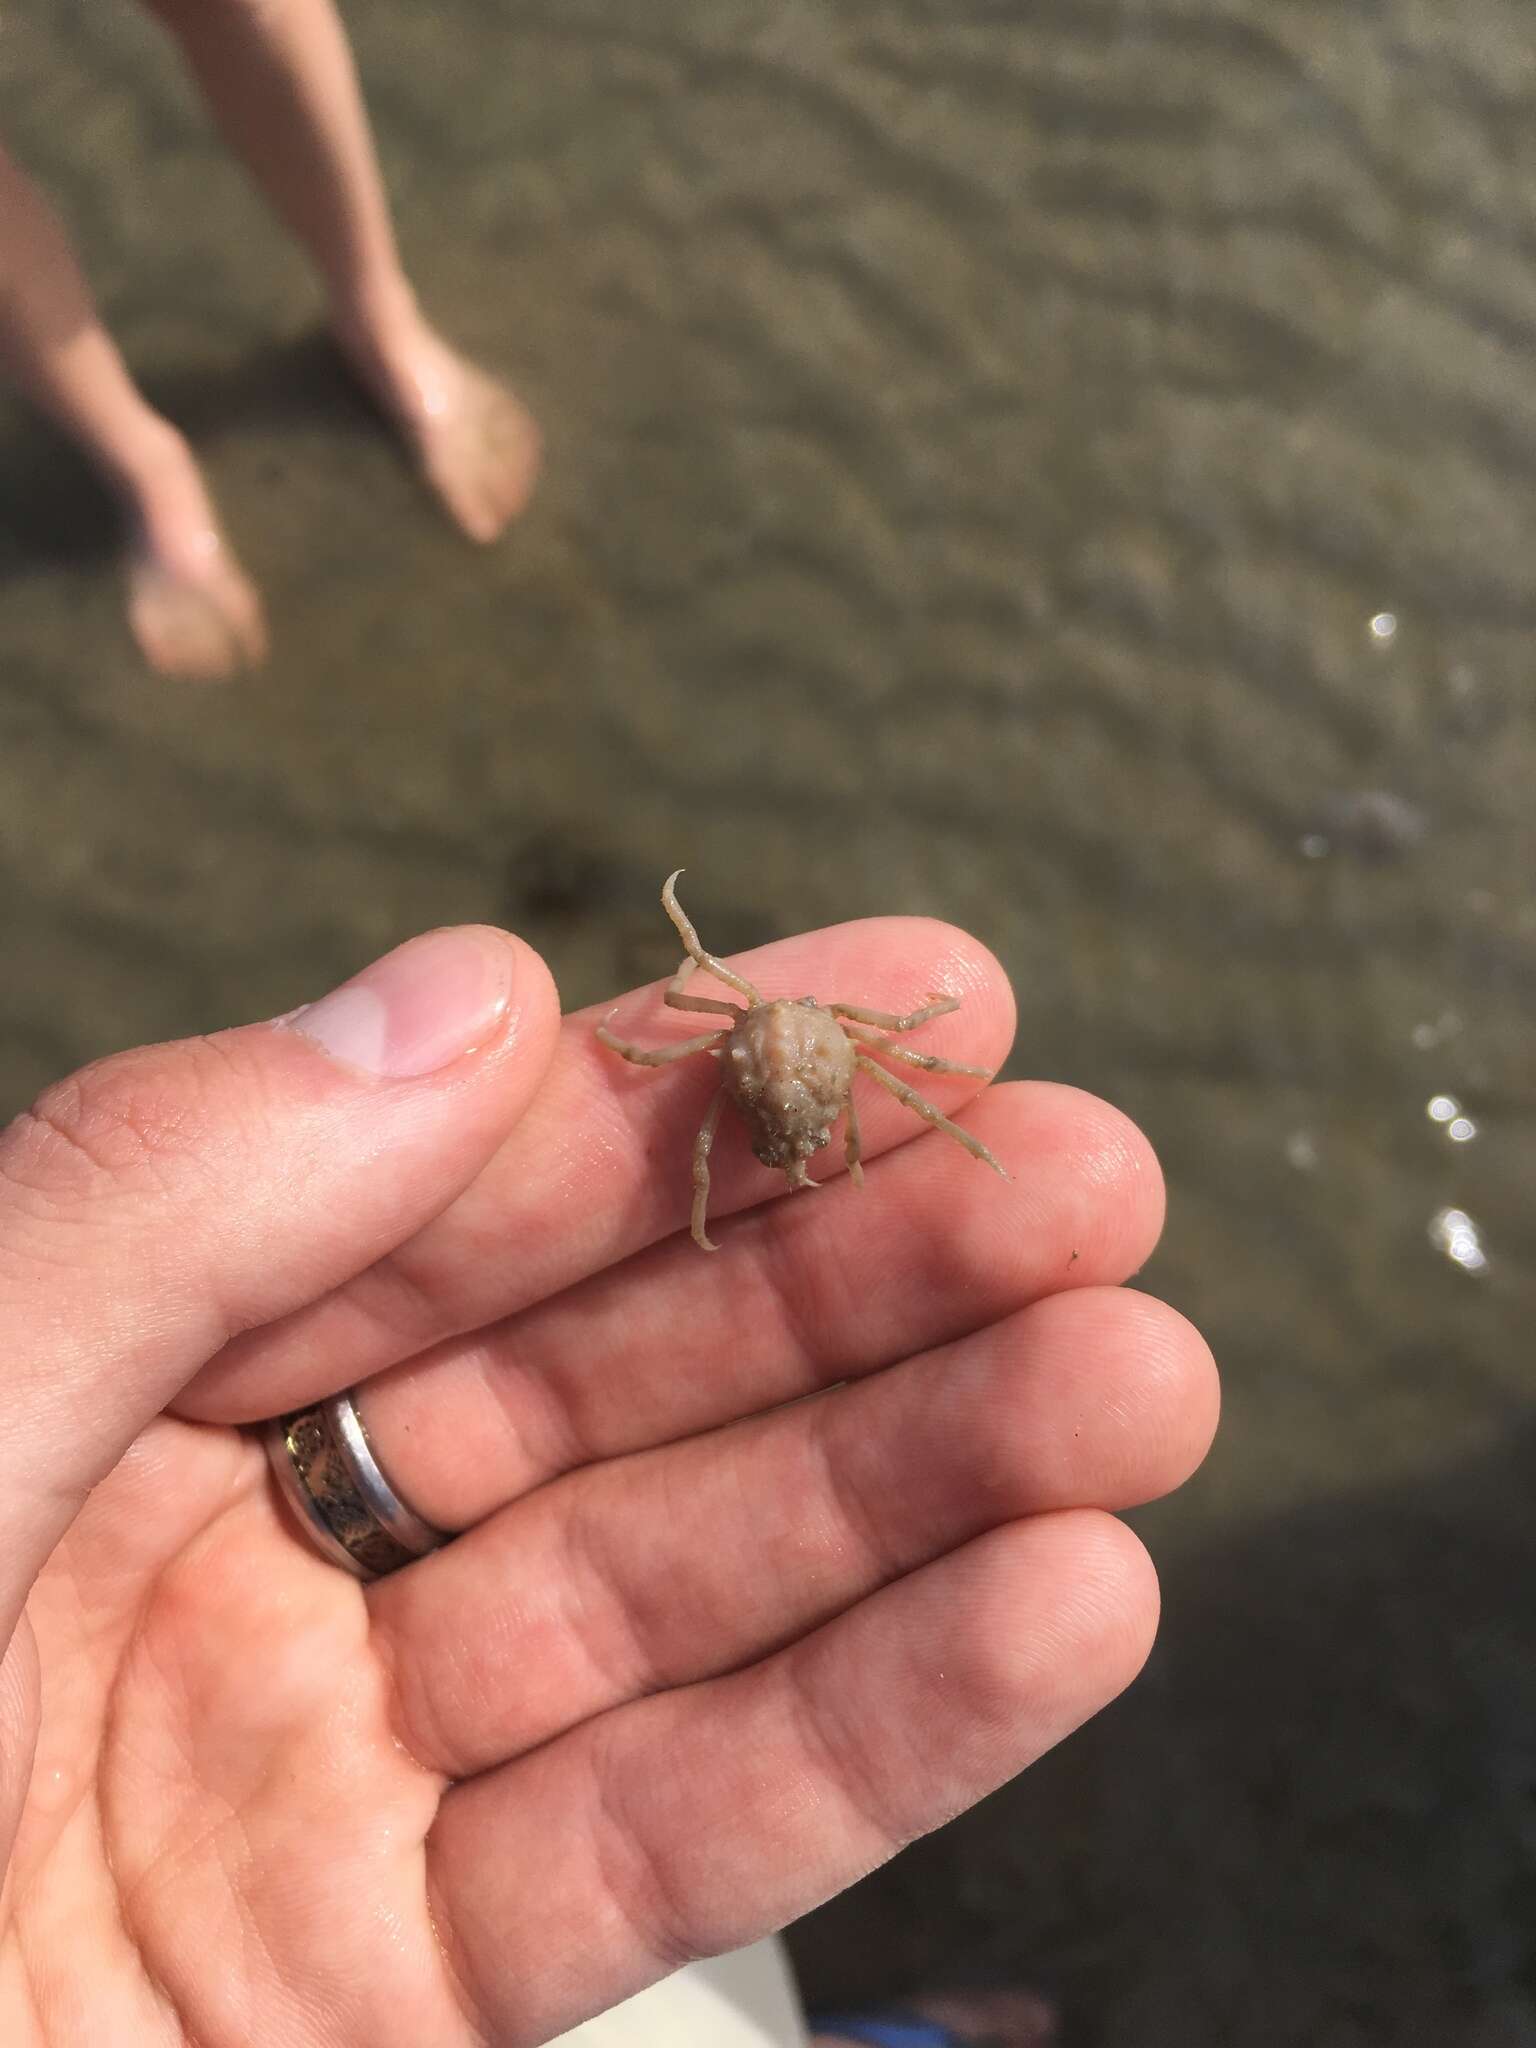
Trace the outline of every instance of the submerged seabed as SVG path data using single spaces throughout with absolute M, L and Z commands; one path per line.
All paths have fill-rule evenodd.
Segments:
M 1208 1474 L 1142 1523 L 1163 1567 L 1168 1624 L 1149 1675 L 1127 1700 L 1018 1785 L 804 1926 L 800 1953 L 824 1993 L 885 1989 L 892 1954 L 912 1976 L 1002 1968 L 1056 1988 L 1083 2043 L 1517 2043 L 1536 2030 L 1536 1549 L 1532 1246 L 1536 724 L 1530 682 L 1536 428 L 1536 40 L 1506 0 L 1052 0 L 1034 7 L 885 0 L 617 8 L 589 0 L 357 10 L 358 45 L 422 292 L 464 342 L 517 374 L 549 430 L 549 484 L 514 540 L 480 556 L 445 533 L 312 334 L 316 301 L 142 20 L 77 0 L 32 0 L 0 42 L 0 129 L 67 207 L 117 331 L 152 390 L 196 435 L 275 618 L 276 660 L 259 683 L 208 693 L 147 682 L 121 633 L 104 510 L 74 462 L 19 413 L 0 412 L 0 1094 L 14 1109 L 48 1076 L 109 1047 L 286 1009 L 423 924 L 499 917 L 544 945 L 573 1004 L 671 965 L 656 883 L 686 862 L 690 909 L 719 948 L 865 912 L 934 911 L 974 927 L 1015 973 L 1022 1011 L 1016 1068 L 1101 1090 L 1144 1122 L 1169 1169 L 1171 1227 L 1147 1280 L 1202 1322 L 1227 1369 L 1227 1427 Z

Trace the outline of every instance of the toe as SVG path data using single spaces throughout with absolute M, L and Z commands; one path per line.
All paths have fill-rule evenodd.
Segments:
M 175 582 L 152 570 L 136 580 L 129 608 L 129 625 L 144 657 L 159 674 L 192 680 L 218 680 L 229 676 L 240 663 L 241 648 L 231 621 L 208 593 Z
M 254 670 L 264 665 L 269 649 L 269 638 L 262 604 L 257 589 L 246 579 L 241 576 L 231 616 L 233 630 L 240 657 L 247 668 Z

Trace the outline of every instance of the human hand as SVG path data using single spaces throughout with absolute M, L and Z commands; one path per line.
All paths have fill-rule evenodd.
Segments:
M 933 1085 L 1014 1172 L 1004 1185 L 885 1096 L 862 1103 L 868 1184 L 793 1201 L 728 1127 L 715 1148 L 716 1259 L 687 1240 L 689 1143 L 714 1077 L 704 1062 L 646 1074 L 595 1044 L 596 1011 L 561 1020 L 547 970 L 519 940 L 477 930 L 414 941 L 345 996 L 295 1019 L 114 1057 L 61 1084 L 0 1138 L 0 1303 L 7 1335 L 0 1468 L 0 1764 L 0 2037 L 12 2048 L 197 2042 L 200 2048 L 408 2048 L 540 2043 L 698 1955 L 740 1945 L 798 1915 L 1024 1767 L 1130 1681 L 1154 1633 L 1157 1586 L 1140 1543 L 1109 1513 L 1178 1485 L 1205 1452 L 1217 1406 L 1208 1352 L 1173 1311 L 1115 1285 L 1144 1261 L 1161 1225 L 1162 1189 L 1146 1144 L 1113 1109 L 1064 1087 Z M 316 1556 L 285 1514 L 257 1440 L 238 1426 L 366 1380 L 360 1403 L 385 1472 L 416 1509 L 461 1539 L 367 1589 Z M 933 987 L 964 995 L 924 1048 L 995 1066 L 1012 1034 L 1012 1004 L 997 964 L 962 933 L 921 921 L 881 919 L 769 946 L 743 963 L 770 993 L 811 990 L 899 1008 Z M 667 1033 L 655 988 L 621 1004 L 622 1028 Z

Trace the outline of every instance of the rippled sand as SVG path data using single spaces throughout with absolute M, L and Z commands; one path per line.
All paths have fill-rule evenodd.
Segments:
M 1227 1369 L 1227 1429 L 1206 1476 L 1143 1524 L 1163 1565 L 1169 1624 L 1151 1673 L 1128 1701 L 1015 1788 L 804 1928 L 801 1952 L 824 1990 L 880 1987 L 893 1952 L 915 1973 L 996 1966 L 1051 1983 L 1094 2044 L 1517 2043 L 1536 2031 L 1536 1579 L 1532 1017 L 1535 981 L 1536 36 L 1510 0 L 1139 0 L 600 5 L 594 0 L 357 10 L 356 32 L 415 271 L 450 332 L 518 377 L 549 430 L 549 481 L 525 527 L 489 558 L 455 543 L 311 334 L 316 302 L 144 24 L 78 0 L 31 0 L 0 41 L 0 127 L 68 209 L 119 334 L 154 393 L 196 434 L 275 621 L 275 665 L 259 685 L 206 693 L 146 681 L 120 628 L 104 510 L 71 458 L 15 411 L 0 411 L 1 1094 L 14 1108 L 47 1076 L 110 1046 L 286 1009 L 422 924 L 502 917 L 546 947 L 573 1004 L 671 966 L 655 887 L 686 863 L 691 911 L 720 948 L 870 911 L 932 911 L 971 925 L 1009 964 L 1022 998 L 1017 1069 L 1081 1083 L 1127 1105 L 1157 1140 L 1173 1189 L 1168 1241 L 1147 1278 L 1203 1323 Z M 1425 1105 L 1445 1093 L 1477 1128 L 1463 1143 Z

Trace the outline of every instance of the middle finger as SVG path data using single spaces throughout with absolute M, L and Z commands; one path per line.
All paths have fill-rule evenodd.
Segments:
M 570 1467 L 670 1441 L 879 1368 L 977 1329 L 1056 1289 L 1119 1283 L 1151 1253 L 1162 1215 L 1162 1183 L 1149 1146 L 1132 1124 L 1108 1104 L 1072 1088 L 1031 1082 L 994 1088 L 974 1108 L 970 1125 L 1015 1171 L 1003 1184 L 956 1148 L 925 1139 L 873 1162 L 865 1196 L 844 1183 L 809 1201 L 767 1203 L 736 1226 L 728 1256 L 704 1260 L 686 1239 L 673 1238 L 518 1316 L 444 1345 L 368 1381 L 358 1398 L 372 1445 L 394 1484 L 429 1523 L 458 1531 Z

